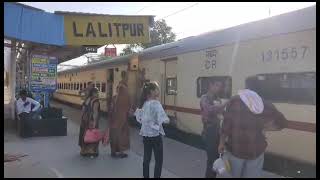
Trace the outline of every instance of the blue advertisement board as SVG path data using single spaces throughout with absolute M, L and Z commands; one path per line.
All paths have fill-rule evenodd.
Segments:
M 45 56 L 41 55 L 32 55 L 31 62 L 31 80 L 30 85 L 31 91 L 35 92 L 44 91 L 51 93 L 55 91 L 57 87 L 57 66 L 58 60 L 54 57 Z
M 47 108 L 49 105 L 49 93 L 54 93 L 57 87 L 57 67 L 58 61 L 55 57 L 51 57 L 42 55 L 32 55 L 31 62 L 31 74 L 30 89 L 36 101 L 40 102 L 43 106 L 43 107 Z

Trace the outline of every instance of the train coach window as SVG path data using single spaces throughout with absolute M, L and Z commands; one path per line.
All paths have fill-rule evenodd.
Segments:
M 175 77 L 173 78 L 167 78 L 166 88 L 167 90 L 167 95 L 176 95 L 177 93 L 177 78 Z
M 246 86 L 251 89 L 254 90 L 261 96 L 265 99 L 274 102 L 286 103 L 295 104 L 301 104 L 316 105 L 316 72 L 301 72 L 299 73 L 287 73 L 265 74 L 261 74 L 256 76 L 250 77 L 246 79 Z
M 96 89 L 97 87 L 100 92 L 101 90 L 100 82 L 96 82 Z
M 220 95 L 220 97 L 226 99 L 231 97 L 232 91 L 232 78 L 229 76 L 213 76 L 209 77 L 199 77 L 197 80 L 197 97 L 200 98 L 203 94 L 207 93 L 207 92 L 209 81 L 215 81 L 215 80 L 223 82 L 223 90 Z
M 106 92 L 106 83 L 102 83 L 101 88 L 101 92 Z

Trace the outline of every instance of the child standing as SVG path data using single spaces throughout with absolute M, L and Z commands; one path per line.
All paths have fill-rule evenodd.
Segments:
M 149 166 L 151 158 L 152 152 L 153 150 L 155 158 L 154 178 L 160 178 L 162 169 L 163 157 L 163 147 L 162 138 L 165 134 L 162 125 L 164 123 L 169 123 L 169 119 L 164 110 L 160 102 L 157 100 L 159 96 L 159 85 L 155 82 L 151 82 L 145 84 L 143 88 L 140 100 L 140 104 L 139 109 L 136 110 L 135 115 L 137 120 L 141 125 L 140 135 L 143 136 L 144 151 L 143 164 L 143 178 L 149 178 Z

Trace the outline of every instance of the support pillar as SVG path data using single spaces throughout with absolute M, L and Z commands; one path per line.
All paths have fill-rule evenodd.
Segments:
M 14 120 L 15 116 L 15 98 L 16 80 L 16 60 L 17 56 L 16 49 L 16 41 L 15 41 L 10 42 L 12 43 L 10 59 L 10 74 L 9 79 L 10 95 L 11 119 Z

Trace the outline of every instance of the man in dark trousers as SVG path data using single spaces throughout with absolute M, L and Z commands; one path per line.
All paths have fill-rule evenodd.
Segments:
M 223 87 L 223 83 L 220 81 L 210 81 L 208 87 L 208 92 L 201 97 L 200 105 L 203 125 L 203 129 L 202 136 L 206 147 L 207 157 L 207 165 L 205 177 L 208 178 L 216 178 L 216 173 L 212 170 L 212 166 L 214 162 L 219 156 L 218 150 L 219 140 L 220 122 L 220 118 L 218 118 L 218 115 L 222 114 L 224 110 L 228 103 L 228 102 L 222 104 L 220 98 L 218 97 Z
M 40 110 L 41 106 L 40 103 L 31 98 L 27 97 L 27 91 L 25 90 L 21 90 L 20 93 L 20 97 L 16 102 L 16 109 L 18 117 L 18 129 L 20 136 L 24 137 L 27 136 L 27 131 L 29 127 L 30 129 L 28 122 L 26 122 L 30 119 L 32 119 L 40 114 Z

